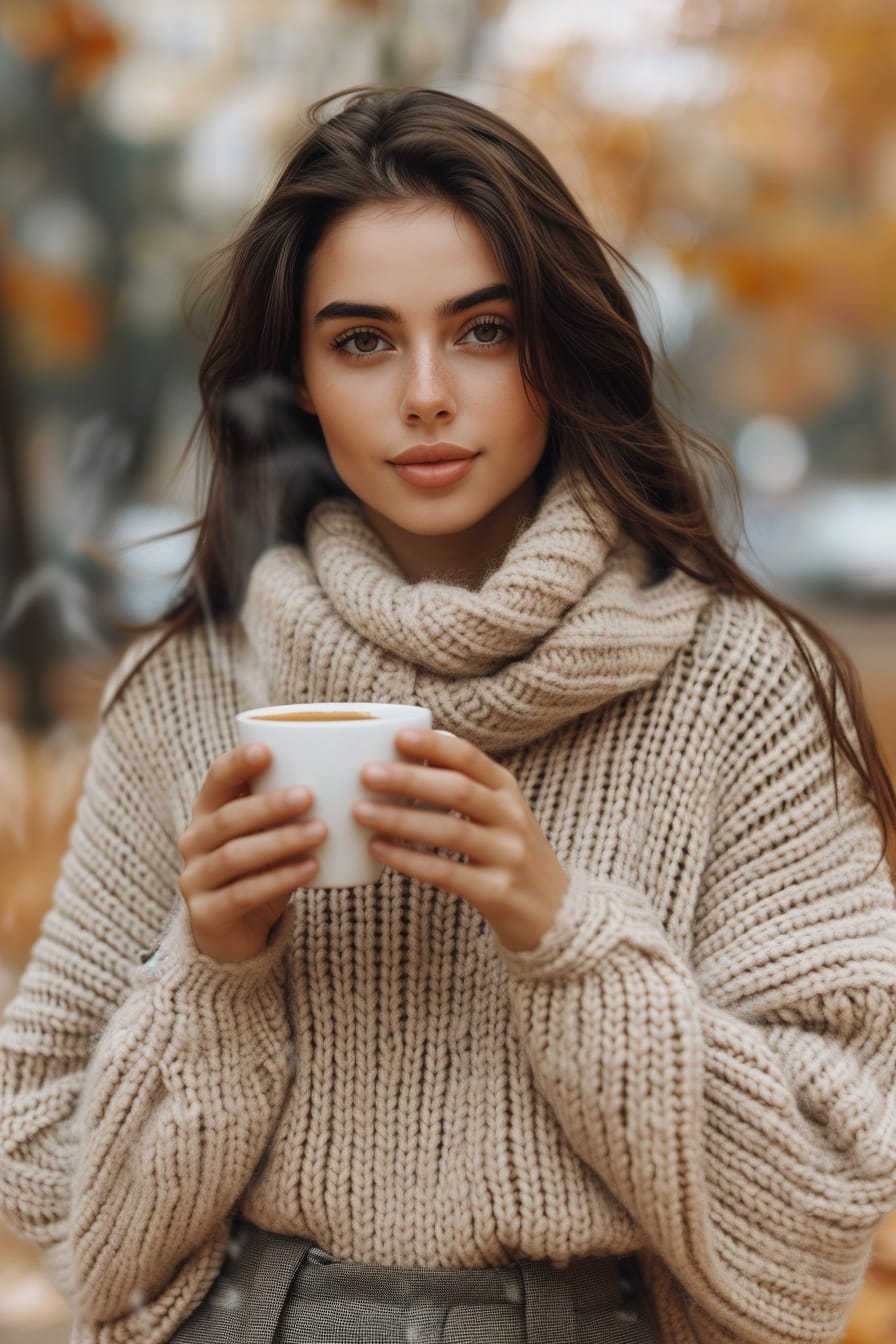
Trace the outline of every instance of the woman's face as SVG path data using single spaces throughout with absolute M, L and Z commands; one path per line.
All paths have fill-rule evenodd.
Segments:
M 317 416 L 335 470 L 373 522 L 392 538 L 469 533 L 471 541 L 484 530 L 476 527 L 505 502 L 531 505 L 531 477 L 544 451 L 548 425 L 548 407 L 526 388 L 520 373 L 513 300 L 490 243 L 474 220 L 454 206 L 439 200 L 418 199 L 395 204 L 370 203 L 355 209 L 329 227 L 309 262 L 301 302 L 301 367 L 296 380 L 301 408 Z M 401 477 L 392 460 L 415 444 L 453 444 L 477 454 L 470 469 L 458 482 L 425 488 Z

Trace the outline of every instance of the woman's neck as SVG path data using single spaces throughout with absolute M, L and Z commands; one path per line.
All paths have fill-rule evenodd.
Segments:
M 397 526 L 391 520 L 362 502 L 361 509 L 369 525 L 386 547 L 409 582 L 435 580 L 475 590 L 479 588 L 487 575 L 500 565 L 516 535 L 534 515 L 538 506 L 538 487 L 531 476 L 517 490 L 471 527 L 459 533 L 428 535 L 413 533 Z

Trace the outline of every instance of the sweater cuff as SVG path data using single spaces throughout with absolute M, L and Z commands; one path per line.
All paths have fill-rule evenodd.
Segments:
M 270 934 L 267 947 L 256 956 L 242 961 L 219 961 L 201 952 L 195 944 L 186 903 L 181 900 L 157 949 L 135 972 L 135 981 L 160 981 L 171 993 L 185 985 L 193 992 L 207 989 L 237 997 L 269 983 L 283 959 L 286 948 L 290 943 L 295 917 L 294 905 L 290 903 Z
M 644 895 L 629 887 L 573 869 L 563 899 L 552 924 L 535 948 L 524 951 L 501 949 L 511 978 L 520 981 L 572 981 L 592 973 L 596 965 L 622 942 L 655 952 L 663 949 L 666 939 L 660 922 Z
M 580 871 L 572 869 L 562 902 L 555 914 L 553 923 L 534 948 L 522 951 L 512 951 L 502 946 L 501 950 L 511 976 L 520 980 L 569 980 L 585 973 L 593 966 L 595 957 L 604 954 L 612 943 L 608 937 L 608 924 L 611 923 L 607 887 Z

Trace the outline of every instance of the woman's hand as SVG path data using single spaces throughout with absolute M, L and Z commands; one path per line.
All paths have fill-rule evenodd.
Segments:
M 371 852 L 395 870 L 459 895 L 483 915 L 504 947 L 512 951 L 532 950 L 551 926 L 568 884 L 567 876 L 510 773 L 465 739 L 428 730 L 399 730 L 395 742 L 401 753 L 428 761 L 429 766 L 392 762 L 365 765 L 360 777 L 364 786 L 378 793 L 393 793 L 463 814 L 459 817 L 406 805 L 359 802 L 352 808 L 356 821 L 377 831 L 370 843 Z M 467 856 L 467 863 L 407 848 L 400 841 L 448 850 Z M 381 778 L 373 774 L 377 768 L 386 772 Z
M 282 915 L 295 888 L 309 881 L 319 865 L 309 851 L 324 840 L 328 830 L 322 821 L 299 822 L 296 818 L 313 804 L 310 790 L 300 787 L 252 796 L 247 783 L 270 763 L 270 748 L 257 743 L 238 747 L 213 761 L 193 807 L 192 820 L 177 846 L 185 864 L 178 886 L 188 908 L 194 940 L 199 951 L 220 961 L 243 961 L 264 951 L 271 928 Z

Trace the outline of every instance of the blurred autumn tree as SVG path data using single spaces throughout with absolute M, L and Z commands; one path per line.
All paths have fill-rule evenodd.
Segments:
M 103 204 L 91 173 L 78 180 L 77 141 L 84 128 L 68 116 L 118 51 L 119 41 L 111 25 L 88 8 L 67 2 L 31 5 L 7 2 L 0 7 L 0 72 L 4 93 L 0 100 L 2 211 L 0 215 L 0 385 L 4 402 L 0 416 L 0 501 L 3 517 L 3 544 L 0 550 L 0 590 L 3 600 L 0 647 L 8 643 L 21 674 L 21 717 L 36 728 L 48 721 L 47 662 L 55 641 L 45 602 L 40 600 L 40 544 L 31 525 L 25 452 L 27 434 L 22 372 L 39 387 L 47 379 L 81 378 L 107 332 L 109 310 L 98 268 L 98 230 L 92 220 Z M 10 611 L 30 578 L 37 578 L 34 597 L 23 602 L 20 614 Z M 51 114 L 55 106 L 64 113 L 58 119 Z
M 0 359 L 5 359 L 0 557 L 0 651 L 24 656 L 28 695 L 41 699 L 37 648 L 99 647 L 109 631 L 95 629 L 95 579 L 77 545 L 87 527 L 95 534 L 117 505 L 172 469 L 194 417 L 197 345 L 183 327 L 182 300 L 189 277 L 257 198 L 311 98 L 363 80 L 442 82 L 462 92 L 471 72 L 486 100 L 531 131 L 574 184 L 600 229 L 638 264 L 657 289 L 669 351 L 695 396 L 683 413 L 726 443 L 757 417 L 780 416 L 806 436 L 815 475 L 875 479 L 896 469 L 896 267 L 896 14 L 891 0 L 635 0 L 624 6 L 564 6 L 545 0 L 259 0 L 155 0 L 151 6 L 123 6 L 119 0 L 0 0 L 0 325 Z M 534 59 L 506 79 L 499 32 L 516 12 L 516 37 L 538 28 Z M 43 635 L 34 626 L 40 594 L 56 596 Z M 591 37 L 556 42 L 572 16 Z
M 458 82 L 470 67 L 481 18 L 499 12 L 502 0 L 253 0 L 157 0 L 146 6 L 124 6 L 117 0 L 0 0 L 0 381 L 5 402 L 0 434 L 0 656 L 15 663 L 24 693 L 24 719 L 36 726 L 53 714 L 44 686 L 47 663 L 70 654 L 104 656 L 115 636 L 102 595 L 109 582 L 87 554 L 135 496 L 192 511 L 191 481 L 173 501 L 173 470 L 197 412 L 196 371 L 200 349 L 184 324 L 184 297 L 201 261 L 226 240 L 266 187 L 286 146 L 296 137 L 308 102 L 349 85 L 379 81 Z
M 750 415 L 779 415 L 804 426 L 818 473 L 850 477 L 892 475 L 896 465 L 896 12 L 889 0 L 684 0 L 661 40 L 653 44 L 646 21 L 637 52 L 578 40 L 527 73 L 528 87 L 539 101 L 565 111 L 564 123 L 581 127 L 577 149 L 587 165 L 587 208 L 611 241 L 640 258 L 666 260 L 685 281 L 692 299 L 692 320 L 673 357 L 699 399 L 690 414 L 727 440 Z M 541 129 L 548 152 L 566 150 L 556 118 Z

